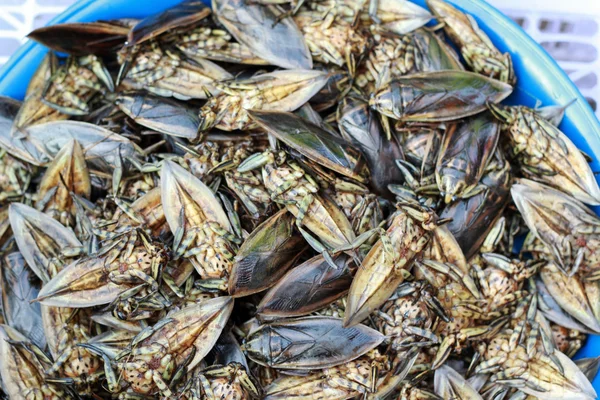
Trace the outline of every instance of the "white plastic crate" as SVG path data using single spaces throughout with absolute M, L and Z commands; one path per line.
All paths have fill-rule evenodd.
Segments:
M 491 4 L 497 7 L 518 23 L 555 58 L 580 89 L 600 117 L 600 89 L 599 77 L 600 71 L 600 31 L 600 0 L 488 0 Z M 26 34 L 33 29 L 45 25 L 47 21 L 76 1 L 74 0 L 0 0 L 0 66 L 4 63 L 25 39 Z
M 46 25 L 48 21 L 61 12 L 77 0 L 0 0 L 0 65 L 4 64 L 15 50 L 26 40 L 25 36 L 35 28 Z
M 562 0 L 558 1 L 544 0 L 490 0 L 489 2 L 501 10 L 516 22 L 534 39 L 546 49 L 566 72 L 587 99 L 596 113 L 600 118 L 600 85 L 599 81 L 600 69 L 600 0 Z

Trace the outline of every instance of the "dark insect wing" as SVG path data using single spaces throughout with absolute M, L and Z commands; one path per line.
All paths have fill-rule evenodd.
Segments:
M 323 111 L 339 102 L 347 93 L 351 88 L 352 82 L 347 71 L 343 69 L 328 69 L 328 79 L 326 85 L 316 94 L 311 98 L 310 103 L 312 104 L 316 111 Z M 321 69 L 325 70 L 324 66 L 315 66 L 315 69 Z
M 201 1 L 191 0 L 187 0 L 158 14 L 154 14 L 144 19 L 134 26 L 129 33 L 127 39 L 128 46 L 136 45 L 153 38 L 163 33 L 176 28 L 181 28 L 199 21 L 210 15 L 210 9 Z
M 419 29 L 412 33 L 413 38 L 413 42 L 416 48 L 415 55 L 415 63 L 419 71 L 426 72 L 448 70 L 465 70 L 460 62 L 457 55 L 452 48 L 448 45 L 436 34 L 427 29 Z
M 339 254 L 332 259 L 338 268 L 334 268 L 321 254 L 292 269 L 273 287 L 268 291 L 257 308 L 259 314 L 271 317 L 286 317 L 306 315 L 316 311 L 339 299 L 349 290 L 352 280 L 352 260 L 346 254 Z
M 118 97 L 117 104 L 122 111 L 139 124 L 153 130 L 170 135 L 194 140 L 198 134 L 198 128 L 200 121 L 196 112 L 181 102 L 140 92 L 141 93 L 134 93 L 124 94 Z
M 477 251 L 496 220 L 508 202 L 510 191 L 509 183 L 510 179 L 509 164 L 505 162 L 500 168 L 489 171 L 482 178 L 481 182 L 487 189 L 468 198 L 459 200 L 445 207 L 439 215 L 441 219 L 451 218 L 450 222 L 446 226 L 455 237 L 468 260 Z
M 214 364 L 227 365 L 233 362 L 239 363 L 249 370 L 246 358 L 237 340 L 231 331 L 224 331 L 219 338 L 212 349 L 211 352 L 214 358 Z
M 0 129 L 3 130 L 5 129 L 5 124 L 10 123 L 12 126 L 12 121 L 17 114 L 22 104 L 20 101 L 9 98 L 11 97 L 0 96 Z
M 404 112 L 409 115 L 420 113 L 430 113 L 434 112 L 438 109 L 447 106 L 447 102 L 449 94 L 445 89 L 417 81 L 414 85 L 414 88 L 405 88 L 400 86 L 402 93 L 408 93 L 413 96 L 404 104 Z
M 402 182 L 403 178 L 402 172 L 397 168 L 395 163 L 397 159 L 404 159 L 404 154 L 395 137 L 388 141 L 377 116 L 368 106 L 366 101 L 359 99 L 348 97 L 342 101 L 338 110 L 339 115 L 338 122 L 342 136 L 359 149 L 364 156 L 371 174 L 370 179 L 371 187 L 380 195 L 389 197 L 390 193 L 387 188 L 390 183 Z
M 258 124 L 289 146 L 311 160 L 339 173 L 360 181 L 365 179 L 358 174 L 362 165 L 362 154 L 345 140 L 332 135 L 318 126 L 311 123 L 296 115 L 289 113 L 262 111 L 250 111 L 250 115 Z
M 277 321 L 265 325 L 253 335 L 267 335 L 268 339 L 263 336 L 263 340 L 251 340 L 246 344 L 251 347 L 249 354 L 252 359 L 254 354 L 255 361 L 277 368 L 301 370 L 332 367 L 354 359 L 374 348 L 384 340 L 384 336 L 377 331 L 363 325 L 358 325 L 348 328 L 342 328 L 342 319 L 330 317 L 305 317 L 296 319 Z M 262 354 L 264 358 L 260 360 L 256 360 L 256 354 Z
M 46 347 L 46 341 L 39 303 L 31 303 L 37 296 L 40 290 L 41 283 L 34 274 L 32 270 L 28 268 L 23 256 L 18 252 L 14 252 L 4 256 L 0 266 L 0 281 L 2 289 L 2 310 L 7 324 L 12 327 L 23 333 L 33 342 L 42 348 Z
M 461 124 L 457 128 L 451 127 L 447 129 L 443 139 L 436 170 L 436 179 L 441 192 L 447 195 L 466 197 L 468 191 L 478 184 L 485 169 L 494 153 L 499 137 L 500 125 L 487 115 L 483 115 L 471 118 Z
M 473 140 L 473 151 L 470 155 L 472 165 L 476 166 L 479 171 L 479 176 L 487 166 L 487 162 L 494 153 L 499 137 L 500 129 L 500 125 L 486 114 L 476 119 L 473 123 L 473 130 L 475 133 Z
M 373 135 L 368 128 L 372 125 L 374 119 L 374 115 L 370 113 L 366 101 L 352 97 L 346 97 L 339 106 L 339 120 L 340 130 L 344 138 L 361 148 L 365 154 L 373 154 L 382 148 L 383 138 L 379 135 Z
M 88 54 L 103 55 L 111 55 L 125 43 L 130 28 L 124 24 L 114 21 L 105 22 L 99 21 L 100 22 L 80 23 L 69 23 L 61 24 L 39 28 L 31 32 L 27 37 L 38 42 L 55 51 L 67 53 L 71 55 L 84 55 Z
M 287 210 L 283 209 L 256 228 L 244 242 L 237 254 L 229 279 L 229 293 L 235 297 L 246 296 L 267 289 L 276 283 L 295 263 L 306 247 L 301 235 L 293 231 L 293 217 Z
M 391 82 L 389 86 L 382 89 L 370 100 L 370 104 L 376 109 L 386 115 L 404 121 L 440 122 L 458 119 L 476 114 L 484 110 L 487 103 L 498 103 L 507 97 L 512 91 L 512 87 L 507 84 L 475 73 L 457 70 L 449 70 L 414 74 L 397 78 Z
M 269 351 L 271 355 L 271 365 L 278 368 L 289 369 L 302 369 L 329 368 L 357 358 L 379 345 L 385 337 L 380 333 L 363 325 L 359 325 L 349 328 L 342 328 L 342 319 L 329 317 L 305 317 L 268 324 L 262 329 L 268 329 L 271 337 Z

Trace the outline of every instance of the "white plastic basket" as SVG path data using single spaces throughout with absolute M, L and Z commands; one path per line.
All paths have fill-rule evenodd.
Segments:
M 77 0 L 0 0 L 0 65 L 4 64 L 10 56 L 25 40 L 26 35 L 34 29 L 46 25 L 48 21 L 68 7 Z
M 545 48 L 557 61 L 588 100 L 598 116 L 600 116 L 600 54 L 600 0 L 570 0 L 566 1 L 536 0 L 489 0 L 490 3 L 500 9 L 522 27 L 533 38 Z
M 491 4 L 497 7 L 518 23 L 553 56 L 576 84 L 600 117 L 600 85 L 599 81 L 600 66 L 600 0 L 488 0 Z M 74 0 L 0 0 L 0 65 L 2 65 L 25 39 L 26 35 L 33 29 L 45 25 L 47 21 L 76 1 Z

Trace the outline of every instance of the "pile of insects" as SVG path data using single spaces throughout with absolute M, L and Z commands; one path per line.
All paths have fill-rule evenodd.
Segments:
M 23 102 L 0 97 L 0 277 L 1 287 L 0 364 L 3 398 L 12 400 L 123 399 L 241 400 L 245 399 L 542 400 L 589 400 L 597 398 L 590 381 L 597 374 L 600 358 L 571 360 L 589 334 L 600 334 L 600 219 L 588 206 L 600 205 L 600 190 L 587 157 L 559 128 L 568 104 L 525 106 L 503 104 L 516 81 L 510 54 L 500 52 L 472 18 L 442 0 L 427 0 L 428 10 L 405 0 L 214 0 L 211 7 L 190 0 L 149 18 L 61 24 L 35 30 L 30 37 L 51 49 L 31 78 Z

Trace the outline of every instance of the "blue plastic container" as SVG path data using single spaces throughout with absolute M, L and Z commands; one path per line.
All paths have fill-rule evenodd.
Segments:
M 586 101 L 568 77 L 545 51 L 518 26 L 508 18 L 482 0 L 448 0 L 454 5 L 475 17 L 480 27 L 487 33 L 494 44 L 503 52 L 509 52 L 512 56 L 515 72 L 518 80 L 514 92 L 508 99 L 509 103 L 526 105 L 533 108 L 539 100 L 543 105 L 562 105 L 577 99 L 568 109 L 560 128 L 577 146 L 593 158 L 592 167 L 593 171 L 600 171 L 600 124 Z M 51 21 L 49 25 L 67 22 L 86 22 L 127 17 L 142 18 L 178 4 L 181 0 L 81 0 Z M 46 48 L 30 41 L 21 47 L 0 70 L 0 94 L 22 100 L 25 93 L 28 82 L 46 52 Z M 577 358 L 600 356 L 600 336 L 595 335 L 590 337 L 585 346 L 578 354 Z M 600 373 L 593 382 L 595 390 L 600 394 Z M 411 0 L 425 8 L 425 0 Z

